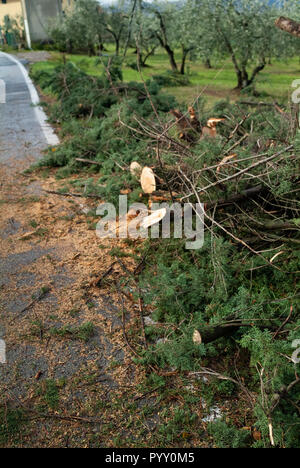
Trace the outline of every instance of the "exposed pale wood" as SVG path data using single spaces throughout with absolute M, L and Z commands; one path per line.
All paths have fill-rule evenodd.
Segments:
M 148 167 L 144 167 L 142 171 L 141 178 L 140 180 L 142 189 L 146 194 L 150 194 L 156 191 L 156 183 L 155 176 L 152 169 Z
M 296 37 L 300 38 L 300 23 L 297 22 L 289 18 L 284 17 L 280 17 L 276 20 L 275 24 L 278 28 Z
M 139 162 L 133 161 L 130 166 L 130 172 L 132 176 L 140 178 L 142 171 L 142 166 L 138 163 Z

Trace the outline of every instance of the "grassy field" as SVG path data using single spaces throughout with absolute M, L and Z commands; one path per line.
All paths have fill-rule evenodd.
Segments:
M 179 102 L 187 104 L 191 103 L 199 95 L 204 96 L 208 107 L 220 99 L 227 98 L 231 100 L 236 100 L 237 94 L 233 91 L 236 85 L 236 76 L 230 59 L 222 62 L 213 62 L 213 68 L 209 70 L 200 62 L 187 62 L 186 70 L 190 82 L 189 86 L 179 87 L 165 88 L 167 92 L 173 94 Z M 258 91 L 260 100 L 273 100 L 282 101 L 287 99 L 293 90 L 292 86 L 292 82 L 300 76 L 300 61 L 298 56 L 285 62 L 273 61 L 272 65 L 267 65 L 265 69 L 259 74 L 256 84 L 256 90 Z M 155 55 L 150 58 L 148 62 L 148 66 L 141 71 L 144 79 L 150 78 L 151 76 L 161 74 L 170 69 L 168 58 L 162 50 L 158 50 Z M 103 74 L 103 67 L 96 57 L 89 57 L 85 55 L 67 55 L 67 59 L 72 61 L 81 69 L 87 73 L 96 76 Z M 125 81 L 141 81 L 141 77 L 139 72 L 127 65 L 135 63 L 135 55 L 132 49 L 127 55 L 125 68 L 123 66 L 123 77 Z M 34 67 L 45 68 L 52 67 L 62 60 L 62 54 L 55 52 L 51 52 L 51 61 L 35 64 Z M 179 52 L 176 57 L 179 63 L 180 57 Z M 108 53 L 113 52 L 110 49 Z

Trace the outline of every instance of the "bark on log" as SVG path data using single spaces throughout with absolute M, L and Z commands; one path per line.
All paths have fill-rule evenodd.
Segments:
M 193 340 L 194 344 L 207 344 L 215 341 L 223 337 L 227 337 L 231 335 L 236 332 L 239 328 L 244 327 L 250 327 L 255 325 L 249 321 L 238 319 L 233 315 L 227 317 L 226 322 L 214 325 L 205 325 L 200 328 L 195 330 L 193 336 Z M 259 328 L 264 329 L 273 330 L 272 323 L 268 322 L 261 324 L 256 324 Z
M 300 38 L 300 23 L 298 23 L 291 19 L 285 17 L 281 17 L 276 20 L 275 25 L 280 29 L 296 37 Z
M 193 342 L 196 344 L 207 344 L 215 341 L 220 338 L 230 336 L 238 329 L 242 326 L 249 326 L 249 324 L 243 324 L 242 320 L 231 320 L 225 323 L 217 325 L 210 325 L 204 326 L 199 329 L 195 330 L 193 336 Z
M 246 189 L 239 194 L 234 195 L 228 198 L 225 198 L 210 202 L 205 203 L 205 209 L 209 209 L 214 208 L 217 206 L 220 206 L 233 204 L 244 200 L 245 199 L 254 198 L 254 197 L 267 191 L 267 188 L 262 185 L 259 185 L 248 189 Z

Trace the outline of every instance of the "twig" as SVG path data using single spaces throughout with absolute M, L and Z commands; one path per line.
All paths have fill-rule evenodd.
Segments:
M 96 161 L 91 160 L 82 158 L 75 158 L 76 161 L 81 162 L 82 162 L 95 165 L 100 165 L 102 164 Z
M 101 284 L 104 278 L 106 278 L 113 270 L 114 265 L 117 263 L 116 261 L 111 264 L 111 265 L 102 275 L 97 281 L 95 284 L 95 286 L 99 287 Z
M 43 189 L 44 192 L 51 194 L 67 197 L 73 197 L 90 198 L 101 199 L 101 197 L 97 195 L 93 194 L 83 194 L 67 192 L 61 192 L 50 190 Z

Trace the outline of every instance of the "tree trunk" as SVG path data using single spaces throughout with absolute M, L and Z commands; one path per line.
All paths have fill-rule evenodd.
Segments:
M 245 87 L 243 85 L 244 81 L 242 71 L 238 68 L 236 66 L 236 70 L 237 82 L 237 87 L 234 89 L 241 90 Z
M 210 58 L 206 58 L 203 63 L 204 63 L 205 68 L 210 69 L 212 69 L 212 67 L 211 63 Z
M 243 65 L 242 68 L 242 88 L 240 89 L 244 89 L 250 85 L 251 83 L 249 79 L 249 76 L 245 65 Z
M 249 85 L 251 85 L 254 81 L 257 75 L 264 69 L 266 65 L 266 61 L 264 57 L 263 57 L 260 64 L 253 70 L 252 75 L 249 81 Z
M 189 50 L 184 49 L 184 47 L 182 47 L 182 58 L 180 70 L 180 74 L 184 75 L 185 73 L 185 66 L 186 60 Z
M 116 36 L 115 43 L 115 55 L 117 56 L 119 55 L 120 43 L 120 39 L 117 37 Z
M 264 58 L 263 58 L 260 64 L 254 69 L 250 78 L 245 66 L 244 67 L 243 65 L 241 70 L 238 66 L 235 67 L 237 78 L 238 84 L 236 89 L 241 90 L 242 90 L 253 84 L 254 81 L 259 72 L 263 70 L 266 66 L 266 62 Z
M 141 55 L 141 63 L 142 67 L 146 67 L 146 62 L 150 56 L 152 56 L 154 54 L 156 47 L 153 47 L 151 50 L 146 53 L 144 59 Z
M 165 44 L 165 49 L 169 57 L 170 64 L 173 72 L 178 72 L 177 64 L 176 64 L 174 52 L 169 46 L 168 44 Z
M 208 210 L 212 208 L 216 208 L 217 206 L 221 206 L 233 204 L 239 202 L 241 202 L 247 199 L 256 197 L 258 195 L 268 191 L 268 189 L 261 184 L 247 189 L 238 194 L 231 195 L 230 197 L 226 198 L 218 199 L 218 200 L 205 203 L 205 209 Z
M 155 13 L 159 20 L 160 25 L 160 29 L 161 35 L 156 31 L 155 34 L 161 45 L 166 51 L 169 57 L 170 64 L 173 72 L 178 72 L 177 64 L 176 64 L 174 51 L 171 48 L 168 42 L 165 23 L 163 17 L 159 11 L 155 11 Z
M 280 29 L 294 36 L 299 38 L 300 36 L 300 23 L 298 23 L 291 19 L 285 17 L 281 17 L 276 20 L 275 25 Z

